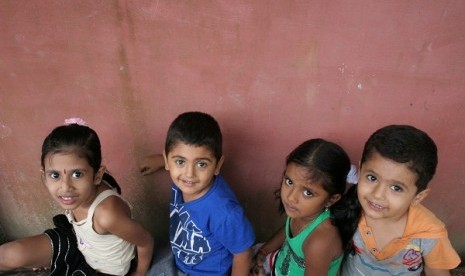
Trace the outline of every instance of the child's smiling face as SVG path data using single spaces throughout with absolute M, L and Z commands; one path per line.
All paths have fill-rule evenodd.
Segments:
M 427 189 L 417 194 L 416 182 L 419 176 L 408 167 L 408 163 L 399 163 L 384 157 L 377 152 L 373 152 L 371 155 L 360 167 L 359 181 L 357 190 L 359 200 L 367 220 L 389 220 L 393 222 L 397 221 L 406 217 L 410 206 L 421 202 L 430 191 Z
M 218 175 L 224 159 L 222 156 L 220 160 L 217 161 L 212 151 L 207 146 L 198 146 L 186 144 L 182 142 L 179 142 L 172 147 L 168 153 L 163 153 L 165 160 L 165 167 L 169 172 L 172 180 L 183 193 L 183 198 L 185 202 L 191 201 L 199 198 L 205 194 L 213 184 L 214 176 Z
M 88 208 L 96 197 L 97 187 L 101 180 L 101 172 L 94 173 L 94 169 L 90 166 L 86 159 L 80 157 L 74 153 L 56 153 L 47 155 L 45 159 L 43 171 L 44 183 L 54 200 L 65 210 L 74 210 L 78 208 Z

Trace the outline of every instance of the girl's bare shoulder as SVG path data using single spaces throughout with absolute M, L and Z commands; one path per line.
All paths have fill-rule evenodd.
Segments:
M 317 251 L 317 252 L 326 248 L 337 248 L 335 249 L 341 248 L 342 251 L 342 243 L 340 235 L 337 227 L 332 224 L 331 220 L 328 219 L 323 222 L 316 228 L 314 230 L 307 238 L 304 243 L 303 249 L 313 250 Z

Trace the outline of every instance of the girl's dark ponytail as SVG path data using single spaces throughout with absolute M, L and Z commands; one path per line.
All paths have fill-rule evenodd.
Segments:
M 359 201 L 357 195 L 357 185 L 351 185 L 351 186 L 342 198 L 337 202 L 330 207 L 331 211 L 331 217 L 334 224 L 338 229 L 342 240 L 344 252 L 344 256 L 353 253 L 353 236 L 356 232 L 361 215 L 362 209 Z
M 104 172 L 102 179 L 102 181 L 104 181 L 114 189 L 116 189 L 117 193 L 121 195 L 121 189 L 119 185 L 115 179 L 107 172 Z

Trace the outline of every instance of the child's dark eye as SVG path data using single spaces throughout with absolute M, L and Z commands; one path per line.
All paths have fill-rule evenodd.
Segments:
M 292 180 L 291 180 L 288 178 L 284 178 L 284 183 L 288 186 L 292 186 L 293 184 Z
M 75 171 L 72 173 L 72 177 L 75 178 L 80 178 L 83 174 L 83 173 L 79 171 Z
M 402 192 L 403 190 L 400 186 L 394 185 L 390 187 L 392 188 L 391 189 L 396 192 Z
M 175 161 L 176 165 L 179 165 L 180 166 L 184 164 L 185 162 L 185 161 L 180 159 L 176 159 Z
M 371 182 L 375 182 L 377 179 L 375 176 L 371 175 L 367 175 L 367 179 Z
M 203 168 L 207 167 L 207 163 L 205 162 L 198 162 L 197 165 L 199 168 Z
M 55 172 L 51 172 L 49 173 L 48 174 L 49 178 L 54 179 L 59 179 L 59 175 L 60 177 L 59 173 Z
M 306 190 L 303 192 L 305 197 L 312 197 L 313 195 L 313 193 L 311 191 L 307 190 Z

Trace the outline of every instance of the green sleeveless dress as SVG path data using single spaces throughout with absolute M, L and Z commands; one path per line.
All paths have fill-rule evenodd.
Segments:
M 286 233 L 286 239 L 276 261 L 275 270 L 276 275 L 281 276 L 287 275 L 294 276 L 304 275 L 305 266 L 304 257 L 302 246 L 306 238 L 312 233 L 314 229 L 324 221 L 330 217 L 330 210 L 325 210 L 309 225 L 300 233 L 296 237 L 290 238 L 290 218 L 288 217 L 286 221 L 285 231 Z M 342 255 L 333 261 L 332 260 L 327 276 L 335 276 L 337 275 L 344 256 Z

